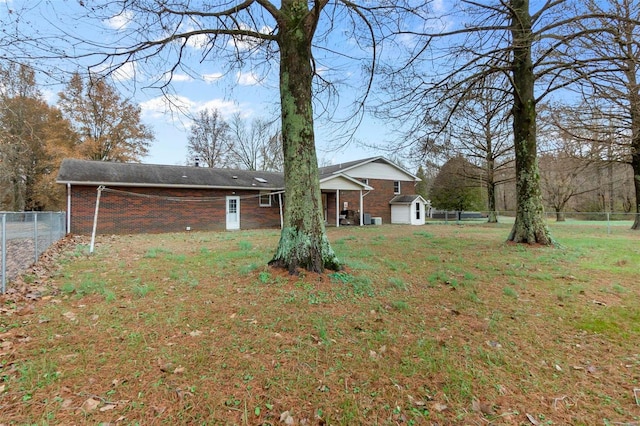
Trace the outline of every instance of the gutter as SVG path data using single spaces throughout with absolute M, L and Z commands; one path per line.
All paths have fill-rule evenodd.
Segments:
M 108 182 L 92 181 L 57 181 L 58 184 L 66 184 L 68 188 L 70 185 L 83 186 L 95 186 L 128 187 L 164 188 L 196 189 L 213 189 L 236 190 L 259 190 L 284 191 L 284 187 L 275 187 L 253 186 L 246 187 L 240 186 L 222 186 L 200 185 L 176 184 L 155 184 L 133 183 Z

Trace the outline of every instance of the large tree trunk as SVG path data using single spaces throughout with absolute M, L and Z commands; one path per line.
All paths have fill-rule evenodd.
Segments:
M 638 69 L 632 65 L 634 64 L 629 64 L 628 70 L 630 93 L 631 127 L 631 163 L 634 177 L 635 199 L 635 219 L 631 229 L 636 230 L 640 230 L 640 84 L 637 80 L 636 73 L 631 71 Z
M 496 204 L 496 195 L 495 172 L 494 168 L 495 166 L 495 162 L 490 155 L 487 159 L 487 186 L 488 208 L 488 223 L 498 223 L 498 218 Z
M 313 71 L 311 65 L 311 42 L 315 28 L 315 22 L 309 18 L 308 9 L 306 0 L 286 0 L 281 3 L 286 20 L 279 22 L 280 29 L 278 41 L 280 49 L 280 87 L 282 126 L 282 137 L 284 161 L 285 195 L 284 224 L 278 247 L 270 265 L 288 269 L 290 273 L 294 273 L 300 268 L 316 272 L 323 272 L 325 268 L 336 270 L 340 268 L 339 262 L 330 246 L 325 232 L 315 144 L 312 104 L 312 85 Z
M 636 130 L 635 129 L 636 135 L 634 136 L 634 140 L 632 144 L 632 158 L 631 163 L 633 171 L 634 178 L 635 198 L 635 219 L 631 228 L 631 229 L 636 230 L 640 230 L 640 129 Z
M 536 112 L 534 89 L 534 76 L 531 55 L 531 50 L 533 38 L 531 27 L 532 23 L 529 8 L 529 0 L 511 0 L 513 48 L 513 73 L 514 97 L 513 120 L 516 174 L 517 209 L 515 222 L 508 240 L 517 243 L 539 244 L 548 245 L 553 243 L 544 220 L 544 214 L 540 186 L 540 179 L 537 159 Z

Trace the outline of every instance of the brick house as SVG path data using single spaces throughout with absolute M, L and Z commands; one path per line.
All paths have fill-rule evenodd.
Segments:
M 102 234 L 153 233 L 167 232 L 272 228 L 281 228 L 283 209 L 285 205 L 284 178 L 282 173 L 197 167 L 105 162 L 71 159 L 65 159 L 61 164 L 57 182 L 67 187 L 67 231 L 76 234 L 91 234 L 96 219 L 96 232 Z M 326 224 L 336 226 L 347 224 L 368 224 L 369 217 L 379 217 L 383 223 L 391 223 L 391 200 L 398 194 L 411 194 L 417 177 L 381 157 L 376 157 L 320 169 L 320 180 Z
M 282 173 L 219 169 L 196 167 L 107 162 L 66 159 L 61 164 L 57 182 L 67 186 L 67 232 L 78 234 L 88 234 L 92 231 L 99 193 L 100 199 L 97 220 L 97 233 L 110 234 L 175 232 L 189 230 L 211 230 L 269 228 L 280 227 L 280 208 L 284 186 Z
M 424 224 L 424 214 L 427 203 L 423 198 L 415 196 L 415 184 L 420 181 L 418 177 L 383 157 L 374 157 L 365 159 L 319 168 L 321 182 L 333 176 L 345 175 L 370 187 L 366 192 L 341 190 L 335 191 L 323 190 L 323 202 L 326 210 L 325 215 L 328 224 L 369 224 L 368 219 L 380 218 L 382 224 L 399 223 Z M 411 217 L 415 218 L 411 222 L 393 220 L 397 217 L 405 217 L 401 214 L 392 215 L 392 204 L 396 213 L 403 209 L 412 209 Z M 397 201 L 399 196 L 413 196 L 412 200 L 408 205 Z

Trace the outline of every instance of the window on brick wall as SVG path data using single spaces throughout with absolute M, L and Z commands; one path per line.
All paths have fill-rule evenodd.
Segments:
M 270 207 L 271 205 L 271 195 L 269 192 L 265 192 L 261 191 L 260 193 L 259 200 L 259 206 L 262 207 Z
M 394 181 L 394 194 L 400 194 L 401 190 L 400 183 L 400 181 Z

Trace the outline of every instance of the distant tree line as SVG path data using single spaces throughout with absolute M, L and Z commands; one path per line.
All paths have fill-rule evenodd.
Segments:
M 0 210 L 21 211 L 63 210 L 65 206 L 65 188 L 55 182 L 62 159 L 75 158 L 100 161 L 139 162 L 147 155 L 149 147 L 154 138 L 153 131 L 141 121 L 141 108 L 128 99 L 124 99 L 114 87 L 101 78 L 83 78 L 78 72 L 72 75 L 62 91 L 57 94 L 57 105 L 51 105 L 47 102 L 36 81 L 35 71 L 29 66 L 10 63 L 0 66 Z M 283 162 L 280 131 L 269 121 L 261 119 L 249 121 L 236 113 L 228 124 L 217 110 L 203 110 L 194 118 L 188 137 L 188 164 L 194 164 L 196 157 L 201 165 L 256 170 L 282 170 Z
M 106 161 L 139 161 L 146 154 L 153 137 L 151 130 L 141 122 L 139 107 L 122 98 L 114 88 L 101 79 L 85 81 L 78 73 L 72 75 L 65 88 L 58 95 L 58 102 L 56 106 L 49 105 L 38 87 L 33 69 L 28 66 L 10 63 L 0 66 L 0 209 L 10 211 L 63 210 L 65 189 L 55 182 L 62 158 L 79 158 Z
M 274 122 L 259 118 L 248 121 L 239 113 L 234 114 L 229 122 L 223 118 L 221 112 L 216 109 L 212 110 L 205 109 L 193 120 L 188 138 L 188 164 L 198 163 L 208 167 L 221 167 L 251 170 L 278 171 L 283 171 L 282 135 Z

